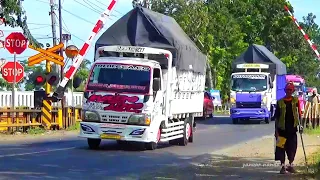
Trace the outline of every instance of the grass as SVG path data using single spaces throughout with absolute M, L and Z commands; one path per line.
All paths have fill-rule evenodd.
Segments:
M 320 177 L 320 148 L 318 151 L 312 154 L 308 157 L 309 169 L 309 173 L 313 174 L 311 175 L 317 177 L 316 179 L 319 179 Z M 316 127 L 318 128 L 308 128 L 304 129 L 304 133 L 308 135 L 320 135 L 320 127 Z
M 308 128 L 304 129 L 304 133 L 310 135 L 320 135 L 320 127 L 315 128 L 314 129 L 312 128 Z
M 229 115 L 229 111 L 214 111 L 214 113 L 212 114 L 217 115 Z
M 320 148 L 318 152 L 314 153 L 307 158 L 308 160 L 309 172 L 306 174 L 309 174 L 314 177 L 316 177 L 316 179 L 320 179 Z
M 76 131 L 80 130 L 80 122 L 76 122 L 76 124 L 68 127 L 66 130 L 69 131 Z
M 31 127 L 31 128 L 27 130 L 27 133 L 31 135 L 36 135 L 45 133 L 47 131 L 43 128 L 37 127 Z

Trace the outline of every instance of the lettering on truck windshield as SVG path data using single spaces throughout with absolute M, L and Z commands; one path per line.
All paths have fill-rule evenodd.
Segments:
M 257 75 L 251 74 L 235 74 L 237 75 L 232 75 L 231 88 L 234 91 L 242 91 L 246 92 L 257 91 L 263 91 L 267 89 L 267 77 L 268 76 L 259 74 L 261 75 L 255 74 Z
M 150 73 L 151 69 L 147 66 L 138 65 L 120 64 L 109 64 L 104 63 L 102 64 L 96 64 L 94 67 L 87 86 L 87 90 L 94 91 L 102 91 L 121 92 L 125 92 L 138 93 L 145 94 L 149 92 L 150 84 Z

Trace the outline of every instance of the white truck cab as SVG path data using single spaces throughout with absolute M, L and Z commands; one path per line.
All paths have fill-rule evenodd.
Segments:
M 189 71 L 178 71 L 176 67 L 172 67 L 172 56 L 171 52 L 166 50 L 146 47 L 126 46 L 105 46 L 97 49 L 96 56 L 96 60 L 92 66 L 89 78 L 84 92 L 83 113 L 83 119 L 81 123 L 80 137 L 87 138 L 89 147 L 94 149 L 98 148 L 102 139 L 109 139 L 116 140 L 120 144 L 127 141 L 144 143 L 146 148 L 152 150 L 156 148 L 159 142 L 164 142 L 169 141 L 170 144 L 174 144 L 187 145 L 188 142 L 193 142 L 194 132 L 195 127 L 194 118 L 196 116 L 202 115 L 203 105 L 203 92 L 205 84 L 205 75 L 192 72 L 192 65 Z M 168 62 L 168 67 L 163 68 L 158 61 L 148 59 L 152 55 L 157 55 L 165 57 Z M 117 56 L 104 56 L 105 52 L 117 53 Z

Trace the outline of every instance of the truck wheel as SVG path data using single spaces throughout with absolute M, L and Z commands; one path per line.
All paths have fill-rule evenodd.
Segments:
M 196 124 L 194 120 L 194 117 L 193 116 L 189 118 L 191 118 L 190 121 L 191 119 L 190 124 L 194 124 L 191 126 L 190 125 L 191 130 L 191 134 L 188 140 L 191 144 L 192 143 L 194 142 L 194 135 Z
M 90 149 L 98 149 L 100 145 L 101 141 L 101 139 L 94 139 L 88 138 L 87 141 L 88 145 Z
M 124 146 L 123 147 L 127 145 L 129 143 L 127 141 L 119 140 L 117 140 L 117 144 L 120 146 Z
M 184 126 L 183 137 L 178 140 L 179 144 L 179 145 L 183 146 L 187 146 L 189 139 L 192 133 L 192 129 L 190 123 L 190 122 L 185 120 Z
M 158 144 L 159 141 L 160 143 L 161 135 L 161 130 L 159 127 L 157 135 L 157 139 L 156 142 L 150 142 L 145 144 L 145 148 L 148 150 L 155 150 L 157 148 Z
M 238 118 L 232 118 L 233 125 L 234 124 L 238 124 L 239 122 Z

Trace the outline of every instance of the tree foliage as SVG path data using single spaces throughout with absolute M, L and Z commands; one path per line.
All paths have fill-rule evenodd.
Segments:
M 5 26 L 9 26 L 13 28 L 18 27 L 22 28 L 24 34 L 32 45 L 36 47 L 43 47 L 43 45 L 36 40 L 31 34 L 27 24 L 27 18 L 24 11 L 23 12 L 22 7 L 20 3 L 20 0 L 1 0 L 0 3 L 0 18 L 4 18 L 5 22 Z
M 227 98 L 230 88 L 231 63 L 238 56 L 252 43 L 264 45 L 286 64 L 289 73 L 302 75 L 306 80 L 308 86 L 313 86 L 320 87 L 320 82 L 317 76 L 320 63 L 315 59 L 315 55 L 301 33 L 291 19 L 289 15 L 284 9 L 284 5 L 287 5 L 293 13 L 293 7 L 285 0 L 243 0 L 239 1 L 221 0 L 151 0 L 151 9 L 158 12 L 171 16 L 179 23 L 182 28 L 204 53 L 208 56 L 213 75 L 214 87 L 221 90 L 224 98 Z M 315 14 L 309 13 L 300 23 L 306 32 L 316 44 L 320 43 L 320 33 L 318 25 L 315 22 Z

